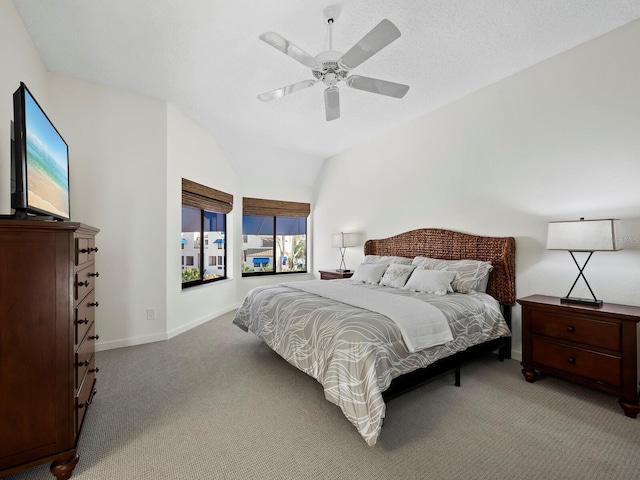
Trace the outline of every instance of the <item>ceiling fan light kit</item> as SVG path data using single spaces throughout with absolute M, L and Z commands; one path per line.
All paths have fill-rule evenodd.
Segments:
M 307 67 L 311 68 L 313 79 L 306 80 L 258 95 L 258 99 L 265 102 L 270 101 L 312 86 L 321 81 L 327 88 L 324 92 L 326 120 L 331 121 L 340 118 L 340 106 L 339 91 L 337 84 L 342 81 L 349 87 L 355 89 L 397 98 L 401 98 L 409 91 L 409 86 L 378 79 L 356 75 L 349 75 L 350 71 L 400 37 L 401 33 L 391 21 L 384 19 L 370 31 L 345 54 L 333 50 L 331 33 L 332 25 L 340 13 L 338 6 L 326 7 L 323 12 L 329 28 L 329 49 L 320 53 L 314 57 L 275 32 L 267 32 L 259 36 L 261 40 Z

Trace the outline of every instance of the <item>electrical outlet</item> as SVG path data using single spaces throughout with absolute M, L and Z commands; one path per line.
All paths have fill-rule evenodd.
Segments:
M 149 308 L 146 310 L 146 314 L 147 320 L 155 320 L 155 309 L 151 308 Z

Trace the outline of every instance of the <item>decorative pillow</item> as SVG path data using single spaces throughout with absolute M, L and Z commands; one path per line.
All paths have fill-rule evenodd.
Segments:
M 388 266 L 387 264 L 368 264 L 362 263 L 357 267 L 355 272 L 351 279 L 362 282 L 372 284 L 379 284 L 380 281 Z
M 407 290 L 418 292 L 431 293 L 442 296 L 452 291 L 451 285 L 452 281 L 457 277 L 457 272 L 442 270 L 429 270 L 417 268 L 413 272 L 403 288 Z
M 480 280 L 475 290 L 477 292 L 482 293 L 486 293 L 487 288 L 490 274 L 487 274 Z
M 453 280 L 452 285 L 454 291 L 462 293 L 471 293 L 476 291 L 481 281 L 490 273 L 493 268 L 490 262 L 467 259 L 459 260 L 451 260 L 435 259 L 427 257 L 415 257 L 411 263 L 419 268 L 431 270 L 445 270 L 457 272 L 459 275 Z
M 385 272 L 380 282 L 380 285 L 396 288 L 402 288 L 405 284 L 407 280 L 416 267 L 412 265 L 391 263 Z
M 389 265 L 393 263 L 398 264 L 404 264 L 409 265 L 412 263 L 412 259 L 404 257 L 394 256 L 367 255 L 366 254 L 364 264 L 374 264 L 383 263 Z

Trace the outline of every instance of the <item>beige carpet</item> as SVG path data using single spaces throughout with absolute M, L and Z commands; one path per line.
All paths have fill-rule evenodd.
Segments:
M 640 419 L 625 418 L 614 397 L 550 377 L 529 385 L 523 380 L 518 361 L 498 362 L 492 355 L 462 369 L 462 388 L 453 386 L 453 374 L 445 374 L 422 387 L 388 402 L 386 422 L 377 445 L 369 448 L 336 406 L 325 400 L 320 384 L 281 359 L 251 334 L 247 334 L 231 324 L 231 313 L 165 342 L 98 353 L 99 378 L 98 393 L 89 413 L 80 444 L 80 460 L 72 478 L 79 480 L 246 479 L 517 479 L 630 479 L 640 477 Z M 45 465 L 6 477 L 10 480 L 53 479 Z

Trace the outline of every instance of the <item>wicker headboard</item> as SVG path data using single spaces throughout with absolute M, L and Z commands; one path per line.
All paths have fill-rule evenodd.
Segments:
M 486 292 L 493 296 L 503 305 L 512 305 L 516 304 L 515 281 L 515 239 L 511 237 L 491 237 L 479 236 L 441 229 L 416 229 L 387 238 L 366 241 L 364 247 L 364 255 L 391 255 L 412 258 L 416 256 L 422 256 L 449 260 L 470 259 L 490 261 L 493 266 Z

